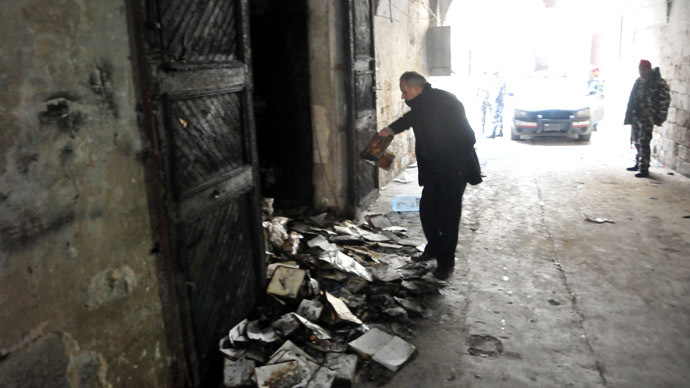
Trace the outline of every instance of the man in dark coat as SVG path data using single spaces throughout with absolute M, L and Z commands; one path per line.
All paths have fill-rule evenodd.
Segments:
M 481 182 L 481 178 L 478 161 L 474 149 L 475 135 L 467 120 L 463 105 L 454 95 L 443 90 L 432 88 L 423 76 L 415 72 L 405 72 L 400 79 L 400 86 L 402 97 L 411 110 L 379 132 L 381 136 L 389 136 L 399 133 L 412 127 L 415 135 L 419 185 L 423 187 L 420 203 L 420 217 L 427 244 L 422 257 L 428 259 L 435 258 L 438 265 L 433 275 L 440 279 L 447 279 L 454 270 L 455 257 L 462 206 L 462 197 L 467 184 L 477 184 Z
M 631 142 L 635 145 L 637 152 L 634 166 L 627 168 L 628 171 L 639 171 L 634 177 L 642 178 L 648 176 L 651 153 L 650 144 L 652 137 L 654 125 L 660 125 L 666 120 L 670 98 L 669 87 L 665 80 L 661 78 L 659 68 L 652 70 L 651 63 L 646 60 L 641 60 L 638 67 L 640 76 L 635 82 L 631 92 L 625 116 L 624 125 L 631 125 Z

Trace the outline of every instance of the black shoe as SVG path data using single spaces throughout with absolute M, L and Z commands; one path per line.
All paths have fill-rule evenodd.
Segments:
M 649 172 L 645 170 L 641 170 L 641 171 L 635 174 L 635 177 L 640 178 L 644 178 L 649 176 Z
M 627 171 L 639 171 L 639 166 L 637 165 L 634 166 L 626 168 Z
M 433 271 L 433 276 L 438 279 L 441 280 L 445 280 L 449 278 L 452 274 L 454 272 L 454 268 L 452 267 L 440 267 Z
M 492 134 L 492 135 L 487 136 L 487 138 L 493 138 L 491 139 L 495 138 L 495 135 Z
M 419 255 L 415 255 L 411 257 L 412 261 L 417 262 L 424 262 L 432 260 L 436 259 L 435 258 L 435 257 L 425 252 L 424 252 Z

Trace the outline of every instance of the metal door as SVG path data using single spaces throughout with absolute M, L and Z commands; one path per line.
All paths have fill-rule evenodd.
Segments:
M 346 25 L 346 35 L 350 41 L 348 47 L 350 76 L 348 81 L 349 93 L 349 124 L 348 128 L 349 154 L 349 198 L 356 216 L 374 200 L 378 192 L 378 169 L 359 159 L 359 154 L 377 131 L 375 83 L 375 60 L 373 26 L 373 3 L 369 0 L 349 0 L 346 2 L 349 19 Z
M 172 270 L 180 307 L 181 327 L 189 381 L 184 385 L 201 386 L 217 386 L 222 375 L 222 361 L 218 349 L 218 341 L 236 323 L 247 316 L 258 300 L 265 276 L 258 184 L 258 173 L 251 93 L 252 87 L 247 0 L 142 0 L 146 18 L 142 35 L 148 44 L 143 50 L 151 82 L 149 95 L 153 119 L 153 150 L 160 150 L 163 198 Z

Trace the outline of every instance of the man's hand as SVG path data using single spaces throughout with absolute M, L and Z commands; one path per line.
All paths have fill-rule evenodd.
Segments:
M 391 128 L 387 127 L 385 128 L 383 128 L 379 133 L 380 136 L 385 137 L 393 136 L 394 134 L 393 130 Z

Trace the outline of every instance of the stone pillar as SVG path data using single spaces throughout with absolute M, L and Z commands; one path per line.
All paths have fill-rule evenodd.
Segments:
M 309 62 L 311 77 L 310 83 L 314 150 L 314 159 L 313 179 L 315 191 L 314 196 L 314 208 L 323 211 L 330 209 L 338 213 L 346 212 L 347 204 L 348 174 L 347 165 L 347 136 L 346 129 L 347 119 L 345 82 L 346 78 L 344 24 L 346 18 L 343 4 L 338 0 L 309 0 Z

